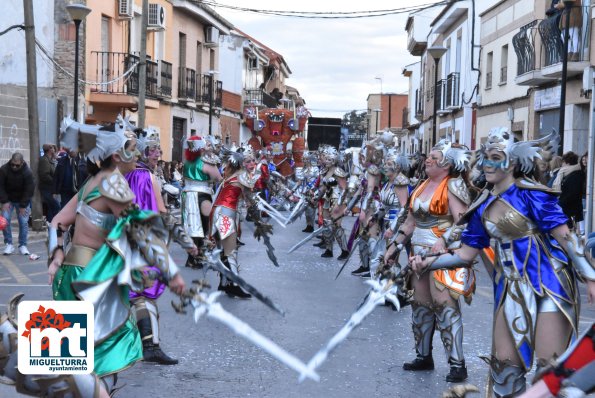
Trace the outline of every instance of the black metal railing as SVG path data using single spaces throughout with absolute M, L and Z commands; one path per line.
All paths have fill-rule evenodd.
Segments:
M 435 104 L 436 108 L 436 110 L 441 110 L 445 109 L 445 105 L 446 83 L 446 79 L 442 79 L 437 82 L 437 84 L 435 90 L 436 96 L 434 104 Z
M 210 93 L 210 85 L 211 79 L 214 79 L 214 76 L 208 74 L 204 74 L 200 76 L 200 80 L 198 84 L 199 89 L 196 94 L 196 101 L 201 103 L 210 104 L 211 95 L 213 95 L 213 106 L 218 107 L 222 107 L 222 81 L 217 80 L 213 80 L 213 93 Z
M 590 7 L 586 6 L 573 6 L 570 12 L 568 59 L 569 62 L 577 62 L 589 60 L 590 36 L 590 26 L 591 22 L 590 11 Z M 566 10 L 560 14 L 551 16 L 541 21 L 538 27 L 542 43 L 542 50 L 543 66 L 549 66 L 557 63 L 562 62 L 563 40 L 564 31 L 566 24 Z
M 116 94 L 138 95 L 139 91 L 139 59 L 138 55 L 120 52 L 96 51 L 92 51 L 92 61 L 95 65 L 95 79 L 96 84 L 91 85 L 91 90 L 97 92 Z M 147 59 L 146 73 L 146 96 L 152 98 L 156 98 L 163 89 L 163 77 L 160 88 L 159 79 L 159 62 Z M 171 95 L 171 63 L 170 66 L 169 90 Z
M 173 67 L 171 63 L 162 60 L 160 63 L 160 83 L 159 92 L 162 96 L 171 97 L 172 93 Z
M 446 85 L 444 98 L 445 102 L 445 106 L 442 108 L 448 108 L 459 107 L 460 103 L 459 96 L 460 98 L 460 78 L 458 72 L 453 72 L 448 75 L 445 83 Z
M 179 67 L 178 86 L 178 99 L 194 100 L 196 95 L 196 72 L 192 69 L 184 67 Z
M 158 93 L 158 63 L 154 61 L 147 59 L 146 64 L 146 97 L 156 97 Z M 131 74 L 128 80 L 128 94 L 137 95 L 139 94 L 139 69 L 138 65 Z M 127 61 L 127 69 L 140 62 L 140 56 L 129 54 Z
M 500 83 L 503 84 L 507 82 L 507 66 L 502 66 L 500 70 Z
M 278 104 L 278 100 L 274 97 L 268 94 L 261 89 L 244 89 L 244 104 L 249 105 L 260 106 L 270 108 L 276 108 Z
M 517 56 L 517 76 L 536 70 L 536 42 L 535 40 L 538 29 L 536 27 L 539 21 L 540 20 L 535 20 L 520 28 L 520 31 L 514 35 L 512 40 L 514 49 Z
M 416 89 L 415 94 L 415 117 L 421 120 L 423 116 L 423 93 L 420 89 Z

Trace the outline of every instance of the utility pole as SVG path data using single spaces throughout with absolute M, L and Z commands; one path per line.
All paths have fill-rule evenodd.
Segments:
M 32 0 L 23 0 L 26 47 L 27 90 L 28 114 L 29 140 L 30 148 L 29 146 L 30 166 L 34 177 L 37 181 L 37 174 L 40 151 L 39 137 L 37 85 L 36 72 L 35 29 L 33 7 Z M 41 221 L 42 219 L 42 209 L 39 190 L 35 189 L 32 201 L 32 208 L 33 230 L 41 230 L 43 226 Z
M 139 69 L 139 76 L 138 83 L 139 81 L 138 112 L 138 128 L 144 128 L 145 124 L 145 115 L 146 113 L 145 108 L 146 88 L 147 74 L 146 51 L 147 32 L 148 22 L 148 0 L 143 0 L 142 8 L 140 52 Z

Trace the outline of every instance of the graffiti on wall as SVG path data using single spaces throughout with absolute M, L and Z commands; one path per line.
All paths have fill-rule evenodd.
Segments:
M 6 163 L 10 158 L 14 152 L 21 152 L 26 159 L 28 159 L 29 151 L 24 149 L 21 144 L 20 140 L 18 136 L 18 129 L 16 124 L 13 124 L 9 127 L 4 125 L 0 123 L 0 165 Z

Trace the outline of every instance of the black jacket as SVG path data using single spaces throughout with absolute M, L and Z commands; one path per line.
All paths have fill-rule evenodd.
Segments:
M 579 169 L 565 176 L 561 185 L 561 193 L 559 197 L 559 203 L 564 212 L 569 218 L 573 218 L 577 222 L 583 220 L 582 193 L 581 195 L 583 185 L 585 180 L 583 171 Z
M 31 170 L 26 162 L 23 162 L 23 166 L 17 170 L 13 170 L 10 166 L 10 161 L 0 167 L 0 203 L 14 202 L 19 204 L 19 208 L 26 208 L 30 203 L 33 196 L 35 185 L 33 175 Z
M 84 182 L 87 177 L 86 161 L 79 156 L 75 157 L 73 162 L 71 157 L 67 154 L 65 154 L 58 158 L 56 169 L 54 175 L 54 193 L 59 194 L 69 194 L 71 195 L 77 192 Z M 76 187 L 74 184 L 73 173 L 76 173 Z

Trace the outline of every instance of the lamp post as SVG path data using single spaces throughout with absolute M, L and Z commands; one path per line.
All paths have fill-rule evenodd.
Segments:
M 382 77 L 375 77 L 375 80 L 379 80 L 380 84 L 380 93 L 382 96 L 383 90 L 383 82 Z
M 213 109 L 214 103 L 213 105 L 214 97 L 213 93 L 214 89 L 214 83 L 213 85 L 214 75 L 219 72 L 213 70 L 209 70 L 211 71 L 208 71 L 209 77 L 209 82 L 208 86 L 209 94 L 209 127 L 208 131 L 209 135 L 212 135 L 212 123 Z
M 434 46 L 427 49 L 427 51 L 434 60 L 435 64 L 434 85 L 433 117 L 432 136 L 432 146 L 434 146 L 437 140 L 436 133 L 437 135 L 437 110 L 438 106 L 437 95 L 438 73 L 438 68 L 439 62 L 441 58 L 447 50 L 446 48 L 439 46 Z
M 569 37 L 570 14 L 571 10 L 576 0 L 563 0 L 565 7 L 565 15 L 563 16 L 565 20 L 564 37 L 562 55 L 562 72 L 561 81 L 560 104 L 559 127 L 560 141 L 562 144 L 559 148 L 559 153 L 563 153 L 564 139 L 565 107 L 566 97 L 567 74 L 568 54 L 568 48 L 570 36 Z
M 81 4 L 68 4 L 66 8 L 72 19 L 75 24 L 75 58 L 74 81 L 74 105 L 73 116 L 75 121 L 78 121 L 78 93 L 79 89 L 78 85 L 79 77 L 79 28 L 81 23 L 92 10 L 89 8 Z

